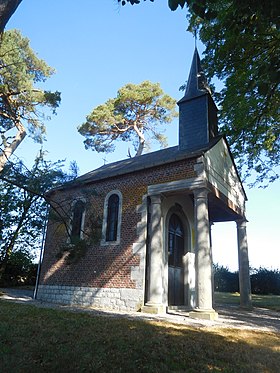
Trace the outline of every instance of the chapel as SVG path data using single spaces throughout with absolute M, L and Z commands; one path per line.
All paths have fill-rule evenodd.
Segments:
M 211 224 L 235 220 L 237 229 L 237 246 L 239 262 L 240 303 L 242 307 L 250 307 L 251 299 L 245 206 L 247 198 L 226 139 L 218 133 L 217 109 L 201 67 L 199 52 L 195 49 L 184 96 L 179 101 L 179 145 L 108 164 L 83 175 L 71 182 L 50 191 L 47 196 L 55 210 L 50 213 L 36 294 L 38 300 L 118 310 L 164 313 L 170 310 L 187 310 L 191 318 L 217 319 L 213 298 L 213 271 L 211 239 Z

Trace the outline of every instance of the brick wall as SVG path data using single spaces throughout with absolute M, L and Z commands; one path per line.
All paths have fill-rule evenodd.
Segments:
M 147 186 L 160 183 L 195 177 L 194 166 L 196 159 L 178 161 L 167 165 L 163 165 L 145 170 L 94 182 L 82 187 L 76 187 L 70 190 L 56 192 L 54 197 L 57 202 L 62 205 L 65 211 L 70 210 L 70 201 L 79 197 L 86 199 L 85 232 L 91 233 L 91 218 L 103 217 L 104 199 L 109 192 L 115 189 L 119 190 L 123 195 L 122 206 L 121 239 L 119 245 L 110 245 L 100 246 L 99 242 L 90 246 L 87 250 L 85 256 L 80 258 L 78 262 L 67 265 L 64 256 L 58 259 L 57 255 L 61 250 L 61 246 L 67 239 L 64 225 L 53 221 L 49 221 L 40 279 L 41 291 L 44 285 L 51 287 L 64 286 L 75 289 L 81 287 L 99 289 L 103 288 L 114 289 L 137 289 L 137 300 L 139 304 L 139 287 L 144 289 L 144 282 L 134 278 L 138 268 L 144 280 L 143 256 L 145 256 L 145 243 L 143 237 L 139 237 L 139 225 L 146 213 L 144 208 L 138 209 L 143 203 L 143 197 L 147 192 Z M 40 299 L 44 298 L 42 290 Z M 134 250 L 139 246 L 141 250 Z

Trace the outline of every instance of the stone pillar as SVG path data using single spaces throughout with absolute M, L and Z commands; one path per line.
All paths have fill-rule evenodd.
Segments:
M 150 255 L 148 279 L 148 290 L 147 297 L 148 295 L 147 303 L 142 308 L 142 312 L 157 313 L 161 313 L 165 312 L 164 306 L 162 301 L 163 297 L 163 252 L 162 235 L 161 212 L 161 199 L 160 195 L 153 195 L 155 196 L 150 196 L 151 200 L 150 223 Z
M 209 230 L 210 244 L 211 259 L 212 267 L 212 273 L 211 277 L 212 285 L 212 307 L 215 307 L 215 299 L 214 294 L 215 290 L 214 283 L 214 276 L 213 259 L 213 253 L 212 236 L 212 226 L 215 224 L 212 222 L 210 222 L 210 232 Z
M 213 320 L 217 318 L 218 314 L 213 310 L 212 303 L 212 258 L 210 238 L 210 230 L 208 208 L 208 191 L 205 187 L 194 191 L 195 238 L 195 252 L 196 256 L 195 260 L 196 268 L 196 307 L 194 311 L 190 312 L 190 317 Z
M 239 268 L 239 277 L 240 299 L 240 306 L 244 308 L 251 308 L 252 306 L 251 291 L 251 287 L 249 270 L 248 247 L 247 241 L 246 224 L 246 219 L 236 220 L 237 228 L 238 254 Z

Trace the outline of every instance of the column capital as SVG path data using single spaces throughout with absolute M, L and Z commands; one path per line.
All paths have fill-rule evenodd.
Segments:
M 207 198 L 208 195 L 210 191 L 206 188 L 197 188 L 193 190 L 194 197 L 197 199 L 202 198 Z
M 154 194 L 156 195 L 151 195 L 149 196 L 151 201 L 151 204 L 161 204 L 161 202 L 162 198 L 160 194 Z
M 248 221 L 244 216 L 243 218 L 237 219 L 236 222 L 237 228 L 246 228 L 246 224 Z

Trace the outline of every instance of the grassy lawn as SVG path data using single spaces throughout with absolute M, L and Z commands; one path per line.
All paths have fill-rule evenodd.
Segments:
M 0 300 L 0 372 L 7 372 L 109 372 L 188 372 L 255 372 L 279 372 L 280 360 L 280 335 L 276 333 L 246 330 L 194 328 L 165 322 L 130 320 L 121 318 L 99 317 L 88 314 L 71 312 L 62 310 L 38 308 L 30 305 L 18 304 Z
M 252 300 L 253 306 L 258 307 L 266 308 L 280 312 L 280 296 L 274 295 L 260 295 L 252 294 Z M 218 304 L 239 304 L 239 293 L 229 293 L 215 292 L 215 302 Z

